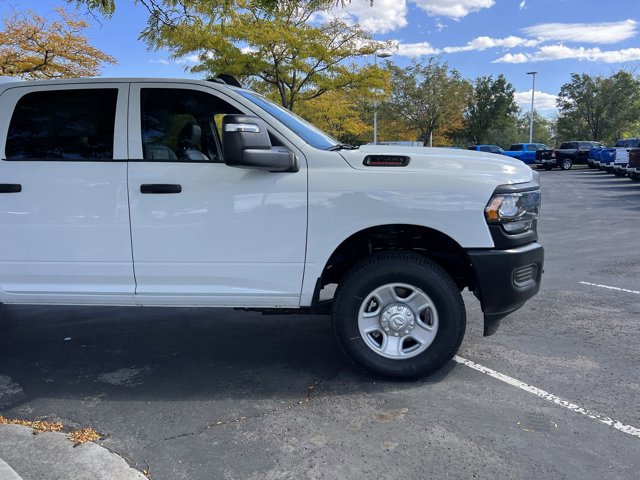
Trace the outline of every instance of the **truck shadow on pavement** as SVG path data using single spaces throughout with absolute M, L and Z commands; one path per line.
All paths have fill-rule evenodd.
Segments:
M 331 395 L 357 391 L 378 391 L 388 388 L 414 388 L 416 383 L 381 382 L 356 370 L 338 349 L 329 317 L 297 315 L 287 316 L 264 316 L 258 313 L 218 309 L 114 307 L 28 306 L 3 305 L 0 309 L 0 378 L 19 386 L 20 394 L 1 392 L 4 384 L 0 381 L 0 412 L 6 412 L 37 399 L 60 399 L 77 400 L 82 403 L 93 398 L 110 401 L 128 400 L 132 401 L 262 399 L 296 399 L 312 385 L 338 380 L 323 393 Z M 442 370 L 423 382 L 434 383 L 443 380 L 456 365 L 450 361 Z

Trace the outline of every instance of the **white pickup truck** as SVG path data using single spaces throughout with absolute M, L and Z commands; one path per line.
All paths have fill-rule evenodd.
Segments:
M 216 81 L 140 79 L 83 79 L 77 80 L 7 83 L 0 86 L 0 303 L 152 306 L 231 307 L 265 311 L 331 313 L 339 345 L 357 365 L 377 375 L 413 379 L 435 371 L 456 353 L 465 332 L 466 314 L 460 292 L 465 288 L 474 292 L 484 313 L 485 334 L 493 333 L 500 319 L 518 309 L 539 290 L 543 266 L 543 249 L 537 242 L 537 219 L 540 202 L 539 175 L 521 162 L 497 155 L 462 150 L 368 146 L 358 149 L 342 144 L 296 116 L 256 93 Z M 320 291 L 331 292 L 337 284 L 333 298 L 321 302 Z

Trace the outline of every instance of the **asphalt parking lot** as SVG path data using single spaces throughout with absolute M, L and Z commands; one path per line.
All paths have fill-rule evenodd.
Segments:
M 637 479 L 640 471 L 640 264 L 637 252 L 640 239 L 640 184 L 590 169 L 542 171 L 543 204 L 539 232 L 547 254 L 541 293 L 504 322 L 496 335 L 483 339 L 480 305 L 467 293 L 468 331 L 459 353 L 460 358 L 426 381 L 403 383 L 378 381 L 356 371 L 338 351 L 328 317 L 270 316 L 226 310 L 46 307 L 3 306 L 0 328 L 0 415 L 13 418 L 58 420 L 71 426 L 93 427 L 103 435 L 102 444 L 157 480 L 196 479 L 491 478 Z M 488 368 L 493 376 L 463 364 L 464 359 Z M 20 473 L 29 480 L 27 458 Z

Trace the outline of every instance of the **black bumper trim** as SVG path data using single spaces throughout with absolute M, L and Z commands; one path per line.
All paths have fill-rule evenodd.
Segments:
M 525 302 L 538 293 L 540 288 L 544 259 L 544 248 L 539 244 L 534 242 L 520 247 L 503 250 L 468 250 L 467 252 L 475 279 L 474 295 L 480 300 L 484 316 L 484 335 L 488 336 L 496 332 L 501 319 L 521 308 Z M 535 277 L 522 286 L 517 285 L 514 275 L 520 268 L 536 265 Z

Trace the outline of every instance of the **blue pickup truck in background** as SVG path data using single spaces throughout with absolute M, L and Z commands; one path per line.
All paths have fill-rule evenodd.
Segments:
M 469 150 L 485 152 L 492 153 L 500 154 L 504 153 L 504 150 L 500 147 L 496 145 L 482 144 L 478 145 L 474 145 L 467 148 Z
M 536 159 L 536 153 L 539 151 L 552 151 L 552 149 L 545 144 L 537 143 L 521 143 L 519 144 L 512 144 L 509 149 L 503 152 L 503 154 L 520 160 L 527 164 L 533 164 Z

